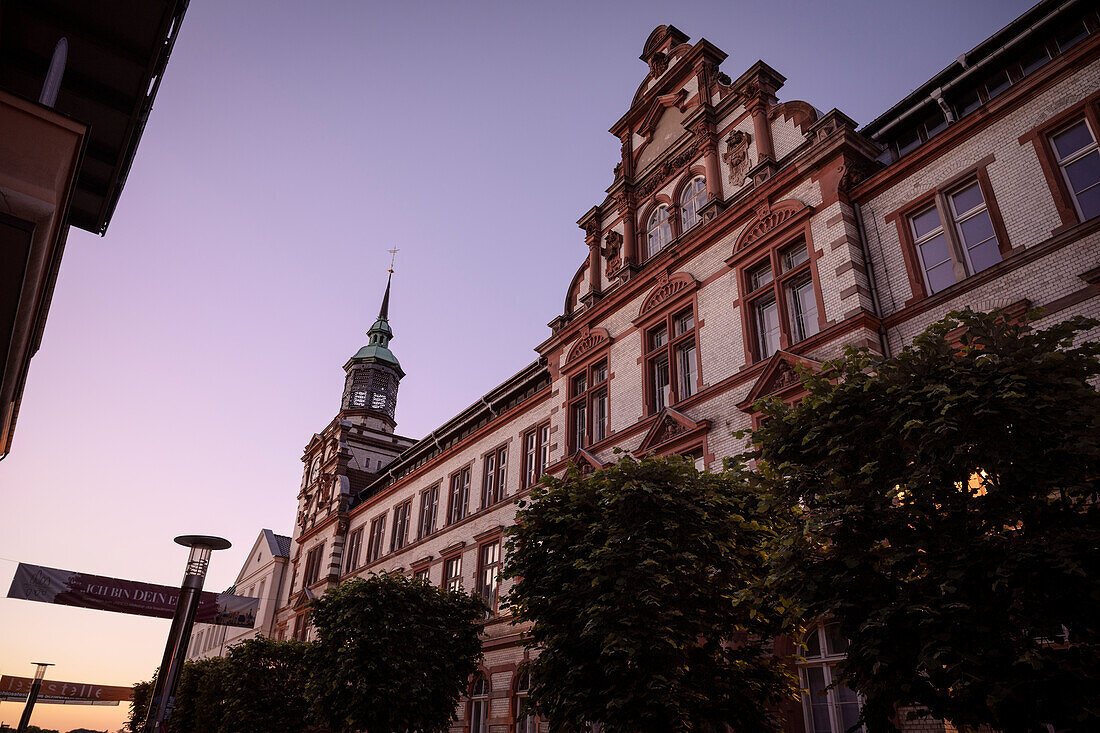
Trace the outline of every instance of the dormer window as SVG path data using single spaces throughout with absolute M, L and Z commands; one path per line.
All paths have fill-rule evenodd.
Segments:
M 652 257 L 663 249 L 671 242 L 672 234 L 669 212 L 669 206 L 661 205 L 651 214 L 647 227 L 647 247 L 646 258 Z
M 704 178 L 700 176 L 693 179 L 685 188 L 680 197 L 682 230 L 687 232 L 701 220 L 699 211 L 707 202 L 706 184 Z

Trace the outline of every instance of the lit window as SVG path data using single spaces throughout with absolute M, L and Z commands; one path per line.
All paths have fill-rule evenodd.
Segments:
M 499 540 L 492 543 L 483 545 L 479 548 L 477 586 L 478 595 L 485 601 L 488 607 L 488 614 L 493 615 L 496 610 L 497 598 L 499 587 L 501 563 L 501 544 Z
M 438 510 L 439 489 L 439 485 L 437 484 L 421 492 L 420 510 L 418 526 L 418 539 L 422 539 L 432 534 L 435 530 L 436 518 Z
M 470 701 L 469 733 L 488 733 L 488 728 L 487 722 L 489 713 L 490 693 L 490 686 L 488 681 L 483 675 L 478 675 L 471 684 Z
M 484 457 L 484 469 L 481 505 L 483 509 L 503 500 L 506 490 L 507 447 L 502 447 Z
M 450 483 L 448 523 L 452 524 L 466 517 L 468 509 L 470 486 L 470 468 L 466 467 L 451 476 Z
M 548 423 L 536 427 L 526 432 L 523 437 L 524 454 L 523 458 L 524 464 L 523 471 L 524 483 L 523 488 L 528 488 L 534 485 L 544 473 L 546 468 L 549 464 L 549 437 L 550 427 Z
M 807 733 L 839 733 L 845 731 L 865 731 L 864 726 L 856 726 L 860 715 L 860 700 L 852 690 L 837 681 L 836 672 L 837 665 L 845 658 L 848 642 L 840 634 L 838 624 L 816 624 L 803 639 L 801 653 L 804 661 L 798 665 L 800 678 L 803 688 L 803 705 Z
M 909 216 L 909 226 L 929 294 L 939 292 L 965 277 L 988 268 L 1001 260 L 1000 248 L 982 189 L 978 181 L 972 180 L 961 187 L 938 196 L 934 204 Z M 943 226 L 945 220 L 951 224 L 947 227 Z
M 1088 120 L 1081 119 L 1056 134 L 1051 135 L 1050 140 L 1060 169 L 1073 199 L 1076 210 L 1082 221 L 1090 219 L 1100 214 L 1100 155 L 1095 135 Z
M 646 371 L 648 402 L 651 414 L 691 396 L 696 392 L 699 379 L 695 329 L 696 325 L 693 311 L 690 307 L 666 318 L 660 325 L 650 328 L 646 333 Z
M 646 257 L 652 257 L 663 249 L 671 242 L 672 236 L 668 206 L 662 204 L 651 214 L 647 228 L 647 248 Z
M 570 445 L 573 452 L 604 439 L 609 434 L 608 377 L 607 361 L 602 361 L 589 367 L 570 379 Z
M 704 177 L 696 177 L 687 185 L 682 193 L 680 202 L 682 230 L 687 231 L 700 221 L 699 211 L 707 202 L 706 184 Z
M 410 499 L 396 506 L 394 510 L 394 519 L 391 537 L 391 552 L 402 549 L 407 544 L 408 538 L 408 529 L 411 512 L 411 506 L 412 500 Z

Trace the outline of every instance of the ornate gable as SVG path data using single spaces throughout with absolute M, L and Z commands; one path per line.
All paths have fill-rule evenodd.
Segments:
M 572 463 L 579 469 L 582 474 L 586 475 L 607 467 L 608 464 L 603 463 L 590 453 L 583 449 L 579 449 L 572 458 Z
M 770 206 L 766 201 L 756 207 L 756 213 L 755 217 L 739 236 L 734 248 L 734 252 L 744 249 L 782 227 L 797 215 L 810 208 L 801 202 L 793 199 L 787 199 Z
M 666 407 L 659 412 L 656 419 L 651 426 L 640 445 L 634 452 L 635 457 L 654 452 L 660 452 L 660 448 L 666 448 L 678 443 L 701 436 L 710 426 L 710 422 L 706 420 L 695 422 L 675 409 Z
M 801 381 L 796 368 L 796 364 L 815 372 L 822 363 L 783 351 L 778 351 L 769 359 L 768 363 L 747 396 L 736 406 L 743 411 L 749 411 L 757 400 L 774 395 L 781 397 L 801 390 Z

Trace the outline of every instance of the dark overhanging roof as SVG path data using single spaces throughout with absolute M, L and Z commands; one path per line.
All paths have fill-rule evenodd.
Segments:
M 68 60 L 54 109 L 89 126 L 87 143 L 70 209 L 69 224 L 91 232 L 104 235 L 117 204 L 189 1 L 179 0 L 0 0 L 0 87 L 33 101 L 38 99 L 56 43 L 64 36 L 68 41 Z

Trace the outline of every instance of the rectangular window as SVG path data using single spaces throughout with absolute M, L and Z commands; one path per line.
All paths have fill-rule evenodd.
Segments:
M 419 580 L 428 581 L 429 579 L 430 567 L 425 567 L 414 571 L 413 576 L 413 580 Z
M 484 457 L 484 470 L 481 503 L 483 509 L 503 500 L 506 488 L 507 447 L 502 447 Z
M 1084 39 L 1089 35 L 1088 29 L 1082 21 L 1077 21 L 1057 34 L 1055 38 L 1055 42 L 1058 46 L 1059 52 L 1064 53 Z
M 804 691 L 803 704 L 807 733 L 839 733 L 843 731 L 861 732 L 865 730 L 863 726 L 857 726 L 860 713 L 860 701 L 856 693 L 843 684 L 837 682 L 836 668 L 844 659 L 848 643 L 839 633 L 839 625 L 831 623 L 819 624 L 814 625 L 804 637 L 801 650 L 804 661 L 799 664 L 799 674 Z
M 437 484 L 421 492 L 417 539 L 422 539 L 432 534 L 435 530 L 437 511 L 438 513 L 439 485 Z
M 1022 74 L 1026 76 L 1037 70 L 1050 61 L 1051 55 L 1045 46 L 1041 45 L 1040 46 L 1024 51 L 1020 61 Z
M 793 334 L 796 341 L 800 341 L 819 332 L 817 304 L 812 279 L 807 279 L 792 283 L 789 287 L 792 327 Z
M 445 590 L 454 591 L 460 590 L 462 586 L 461 581 L 461 554 L 444 560 L 443 586 Z
M 988 79 L 984 85 L 987 97 L 991 100 L 1009 88 L 1012 83 L 1007 71 L 999 71 Z
M 501 559 L 501 545 L 500 540 L 489 544 L 483 545 L 479 548 L 478 565 L 477 592 L 489 607 L 489 615 L 495 614 L 500 575 Z
M 359 567 L 363 530 L 362 526 L 350 533 L 347 545 L 345 569 L 346 573 L 355 570 Z
M 366 561 L 368 564 L 379 559 L 382 555 L 384 537 L 386 520 L 386 516 L 383 514 L 372 521 L 370 528 L 366 557 Z
M 569 444 L 571 452 L 575 452 L 587 446 L 604 439 L 609 433 L 609 409 L 607 384 L 608 378 L 608 367 L 606 361 L 601 361 L 586 368 L 583 373 L 573 376 L 570 381 L 571 387 L 569 411 Z M 545 452 L 549 449 L 544 443 L 536 448 Z M 547 441 L 549 428 L 545 426 Z
M 411 506 L 412 502 L 411 499 L 396 506 L 394 510 L 394 519 L 391 537 L 391 552 L 404 548 L 408 541 L 408 529 L 411 512 Z
M 695 330 L 697 326 L 693 306 L 666 316 L 662 325 L 649 329 L 647 337 L 646 372 L 647 406 L 651 414 L 681 401 L 697 393 L 698 359 L 696 348 Z M 766 279 L 771 276 L 758 269 L 755 276 Z
M 1049 137 L 1059 167 L 1081 221 L 1088 220 L 1100 214 L 1100 155 L 1095 134 L 1087 119 L 1081 119 Z
M 753 302 L 757 333 L 759 353 L 760 358 L 767 358 L 780 349 L 780 322 L 777 302 L 773 295 Z
M 973 179 L 952 190 L 937 194 L 932 204 L 908 217 L 908 225 L 923 275 L 924 282 L 929 294 L 939 292 L 968 276 L 981 271 L 1001 261 L 1001 250 L 980 181 Z
M 466 467 L 451 476 L 450 485 L 448 523 L 452 524 L 466 518 L 468 511 L 470 484 L 470 468 Z
M 317 583 L 320 578 L 320 573 L 324 544 L 322 543 L 309 551 L 306 560 L 304 572 L 304 586 L 309 586 Z
M 523 489 L 528 488 L 536 484 L 548 465 L 549 447 L 549 424 L 547 423 L 536 427 L 526 432 L 523 437 L 524 450 L 523 455 Z

